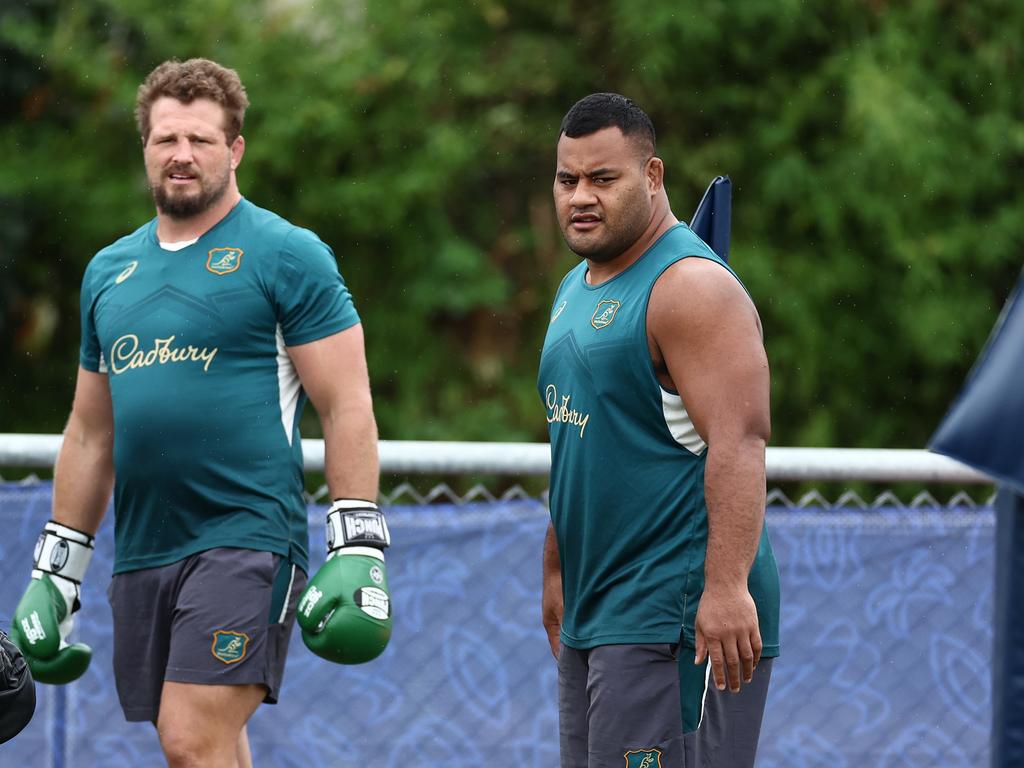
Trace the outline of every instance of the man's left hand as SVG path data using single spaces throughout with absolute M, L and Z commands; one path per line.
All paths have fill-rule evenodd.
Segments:
M 699 605 L 695 622 L 696 648 L 695 664 L 700 664 L 709 657 L 716 688 L 724 691 L 727 685 L 732 692 L 739 692 L 741 683 L 751 683 L 754 669 L 759 661 L 762 649 L 756 606 L 745 585 L 738 588 L 729 588 L 706 586 Z
M 386 577 L 383 549 L 390 544 L 390 537 L 384 517 L 375 503 L 361 500 L 340 499 L 335 501 L 328 513 L 327 530 L 328 559 L 308 583 L 297 604 L 297 618 L 303 641 L 309 649 L 322 658 L 341 664 L 358 664 L 372 660 L 383 652 L 390 638 L 392 628 L 391 605 Z

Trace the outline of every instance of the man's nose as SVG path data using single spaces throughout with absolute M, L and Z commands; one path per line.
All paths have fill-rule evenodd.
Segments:
M 585 207 L 596 204 L 597 200 L 592 185 L 584 180 L 580 180 L 574 187 L 571 202 L 575 207 Z
M 182 137 L 176 142 L 172 156 L 172 161 L 178 163 L 191 163 L 193 159 L 193 155 L 191 142 L 186 137 Z

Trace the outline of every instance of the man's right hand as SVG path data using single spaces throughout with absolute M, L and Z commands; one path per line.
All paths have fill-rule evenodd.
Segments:
M 32 578 L 14 613 L 11 636 L 24 655 L 34 679 L 38 682 L 53 684 L 67 684 L 84 674 L 91 659 L 91 649 L 82 643 L 70 644 L 66 641 L 74 626 L 74 613 L 80 606 L 79 598 L 80 584 L 94 547 L 94 537 L 52 521 L 47 523 L 37 543 Z
M 545 574 L 542 592 L 542 620 L 553 656 L 557 659 L 559 654 L 560 638 L 560 631 L 564 609 L 561 578 L 560 574 L 557 570 L 554 574 Z

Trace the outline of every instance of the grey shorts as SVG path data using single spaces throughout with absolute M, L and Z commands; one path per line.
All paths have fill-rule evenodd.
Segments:
M 119 699 L 127 721 L 156 721 L 164 681 L 226 685 L 263 684 L 267 689 L 265 703 L 276 703 L 281 685 L 297 599 L 306 582 L 306 574 L 278 554 L 244 549 L 218 548 L 201 552 L 169 565 L 114 575 L 108 590 L 114 625 L 114 672 Z
M 583 650 L 561 646 L 558 663 L 561 768 L 752 768 L 771 675 L 772 659 L 761 659 L 751 683 L 743 685 L 739 693 L 722 692 L 707 684 L 706 665 L 693 666 L 693 650 L 664 644 L 610 645 Z

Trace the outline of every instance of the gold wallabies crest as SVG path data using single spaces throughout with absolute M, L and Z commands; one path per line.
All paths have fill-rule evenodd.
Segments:
M 591 323 L 594 328 L 599 330 L 606 327 L 611 326 L 622 303 L 617 300 L 611 299 L 606 299 L 599 302 L 591 319 Z
M 662 768 L 661 758 L 661 750 L 654 748 L 655 749 L 632 750 L 625 753 L 626 768 Z
M 213 633 L 212 655 L 225 664 L 232 664 L 241 661 L 245 656 L 249 639 L 247 634 L 232 631 L 218 630 Z
M 226 275 L 239 269 L 243 253 L 242 249 L 236 248 L 215 248 L 208 251 L 208 256 L 206 264 L 206 269 L 211 272 L 218 275 Z

